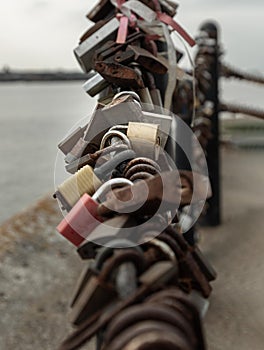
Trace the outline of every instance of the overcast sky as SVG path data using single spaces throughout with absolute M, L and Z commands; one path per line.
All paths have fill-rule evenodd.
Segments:
M 25 69 L 59 68 L 68 69 L 74 69 L 78 67 L 72 52 L 77 43 L 80 36 L 91 24 L 84 16 L 96 1 L 90 0 L 0 0 L 0 70 L 5 64 L 12 68 Z M 249 1 L 243 0 L 232 1 L 228 0 L 215 1 L 209 0 L 187 0 L 179 1 L 180 5 L 178 17 L 179 22 L 192 34 L 196 34 L 199 26 L 204 20 L 214 18 L 222 25 L 222 40 L 226 53 L 226 60 L 236 66 L 250 70 L 264 72 L 263 62 L 264 58 L 263 38 L 264 30 L 264 0 L 253 0 Z

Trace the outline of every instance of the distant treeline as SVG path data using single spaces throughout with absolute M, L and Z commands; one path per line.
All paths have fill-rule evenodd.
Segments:
M 29 82 L 54 81 L 54 82 L 63 81 L 84 81 L 88 79 L 89 75 L 87 74 L 76 72 L 59 72 L 61 71 L 55 72 L 14 72 L 8 71 L 10 72 L 0 72 L 0 82 L 16 82 L 20 81 Z

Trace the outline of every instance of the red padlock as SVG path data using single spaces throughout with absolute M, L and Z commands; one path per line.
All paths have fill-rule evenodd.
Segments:
M 72 243 L 76 246 L 79 246 L 99 224 L 105 220 L 97 214 L 97 209 L 99 204 L 91 198 L 88 194 L 84 194 L 65 217 L 57 227 L 57 231 Z

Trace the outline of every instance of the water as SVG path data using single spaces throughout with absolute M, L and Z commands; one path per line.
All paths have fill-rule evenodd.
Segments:
M 80 81 L 76 83 L 52 83 L 32 84 L 0 85 L 0 183 L 1 194 L 0 215 L 0 222 L 29 205 L 45 193 L 53 190 L 53 172 L 57 149 L 57 145 L 67 132 L 78 120 L 91 113 L 95 102 L 86 95 L 82 90 Z
M 57 145 L 71 127 L 85 116 L 89 116 L 93 109 L 95 102 L 82 91 L 81 82 L 73 83 L 12 84 L 4 84 L 0 85 L 0 177 L 1 200 L 0 209 L 0 222 L 29 205 L 44 194 L 53 190 L 54 164 L 57 152 Z M 223 85 L 225 100 L 247 103 L 264 108 L 262 89 L 251 84 L 227 83 Z

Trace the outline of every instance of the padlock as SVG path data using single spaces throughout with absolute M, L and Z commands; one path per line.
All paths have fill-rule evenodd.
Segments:
M 69 152 L 69 146 L 66 154 L 65 161 L 68 165 L 69 164 L 75 161 L 83 155 L 89 153 L 93 154 L 94 153 L 98 150 L 98 146 L 97 148 L 95 144 L 89 144 L 88 142 L 84 140 L 84 137 L 88 130 L 90 126 L 90 120 L 83 129 L 84 130 L 83 134 L 77 141 L 73 146 Z M 105 106 L 101 105 L 98 101 L 95 111 L 100 109 L 104 107 Z M 69 139 L 69 144 L 73 144 L 74 143 L 70 140 Z M 74 133 L 72 137 L 74 140 Z M 65 141 L 62 141 L 62 145 L 63 143 Z
M 135 32 L 133 33 L 128 35 L 126 41 L 122 44 L 118 44 L 116 41 L 112 40 L 107 41 L 106 43 L 96 50 L 95 51 L 93 57 L 93 64 L 96 64 L 94 63 L 99 61 L 114 62 L 118 62 L 119 55 L 121 56 L 124 52 L 129 44 L 136 42 L 144 37 L 144 34 L 140 32 Z M 134 56 L 134 54 L 132 51 L 132 56 Z
M 81 137 L 74 146 L 68 154 L 66 155 L 65 160 L 66 163 L 69 164 L 75 161 L 81 157 L 82 155 L 86 154 L 86 152 L 85 152 L 88 146 L 88 141 L 84 140 L 84 137 Z M 94 152 L 89 152 L 89 150 L 87 150 L 87 153 L 93 153 Z M 89 126 L 89 124 L 87 128 L 88 130 Z M 96 151 L 96 149 L 93 150 Z
M 175 300 L 178 306 L 175 311 L 183 314 L 184 315 L 188 315 L 188 320 L 192 325 L 195 331 L 196 335 L 196 347 L 194 344 L 191 346 L 198 349 L 205 350 L 206 346 L 203 329 L 201 321 L 201 314 L 200 307 L 204 308 L 204 304 L 208 305 L 208 301 L 200 296 L 200 299 L 197 295 L 196 292 L 192 292 L 189 294 L 186 293 L 179 288 L 174 287 L 169 289 L 160 291 L 150 296 L 146 301 L 148 303 L 152 303 L 156 305 L 161 303 L 167 305 L 175 305 Z
M 95 32 L 78 46 L 74 51 L 74 53 L 80 65 L 84 72 L 88 72 L 92 69 L 92 65 L 93 61 L 92 58 L 96 49 L 97 49 L 109 40 L 114 39 L 117 31 L 119 27 L 119 20 L 114 17 L 101 28 Z
M 102 266 L 104 274 L 104 278 L 100 277 L 100 279 L 98 278 L 100 274 L 100 269 L 97 265 L 97 260 L 94 263 L 86 273 L 84 276 L 84 281 L 80 285 L 79 289 L 75 295 L 73 299 L 71 311 L 69 316 L 70 320 L 74 325 L 78 325 L 83 322 L 100 308 L 101 308 L 107 305 L 111 302 L 114 302 L 117 298 L 117 294 L 114 288 L 113 284 L 108 281 L 112 273 L 107 266 Z
M 92 167 L 86 165 L 75 173 L 74 175 L 69 178 L 60 185 L 59 184 L 58 189 L 55 194 L 59 200 L 63 197 L 64 199 L 64 208 L 65 206 L 65 202 L 67 203 L 67 207 L 65 209 L 69 211 L 76 203 L 84 193 L 88 193 L 89 195 L 93 195 L 96 190 L 100 187 L 102 183 L 95 174 Z M 58 195 L 59 192 L 59 197 Z
M 110 0 L 98 0 L 94 7 L 93 7 L 87 15 L 87 18 L 93 22 L 97 22 L 100 20 L 113 16 L 115 9 Z
M 148 51 L 140 47 L 133 45 L 128 45 L 127 50 L 133 51 L 134 55 L 134 62 L 138 63 L 139 64 L 145 69 L 153 73 L 158 74 L 166 74 L 166 73 L 168 69 L 168 64 L 164 58 L 160 57 L 156 57 Z
M 100 307 L 98 313 L 87 319 L 82 326 L 66 339 L 64 340 L 59 349 L 62 350 L 71 350 L 74 343 L 74 347 L 79 347 L 96 335 L 99 330 L 104 329 L 109 322 L 123 310 L 129 306 L 138 302 L 157 290 L 163 287 L 169 283 L 169 281 L 177 275 L 177 268 L 174 263 L 167 261 L 162 261 L 153 265 L 139 277 L 141 283 L 134 295 L 125 301 L 113 305 L 110 311 L 107 307 Z M 103 318 L 99 317 L 103 315 L 105 316 Z
M 155 124 L 129 122 L 128 126 L 127 135 L 131 143 L 132 148 L 138 156 L 148 157 L 152 159 L 157 160 L 159 156 L 160 143 L 161 135 L 159 131 L 159 125 Z
M 59 143 L 58 148 L 66 155 L 68 154 L 80 139 L 81 138 L 83 137 L 84 133 L 87 128 L 88 124 L 87 124 L 83 127 L 79 127 L 75 130 L 62 141 Z
M 158 212 L 163 213 L 170 211 L 175 215 L 181 199 L 180 195 L 179 178 L 178 171 L 171 171 L 162 173 L 144 181 L 139 181 L 132 187 L 127 187 L 117 190 L 107 198 L 107 200 L 100 205 L 98 209 L 98 213 L 103 216 L 107 216 L 112 212 L 116 212 L 120 213 L 129 212 L 133 215 L 140 216 L 152 216 Z
M 133 122 L 129 122 L 128 125 L 127 133 L 127 137 L 131 140 L 136 139 L 140 139 L 148 141 L 154 144 L 160 144 L 160 138 L 159 125 L 157 124 L 141 123 Z
M 65 159 L 66 163 L 70 164 L 76 161 L 87 154 L 96 152 L 100 147 L 101 141 L 105 133 L 112 127 L 116 125 L 127 123 L 127 121 L 142 121 L 142 110 L 140 105 L 137 100 L 136 102 L 133 96 L 127 93 L 118 99 L 113 106 L 108 106 L 95 110 L 91 118 L 83 137 L 77 143 L 73 148 L 70 153 L 68 153 Z
M 99 204 L 92 199 L 89 195 L 85 193 L 74 206 L 57 227 L 57 231 L 63 236 L 76 246 L 79 246 L 88 236 L 90 232 L 104 220 L 98 215 L 97 210 Z
M 133 69 L 117 63 L 111 62 L 101 61 L 95 62 L 95 70 L 101 74 L 105 79 L 112 84 L 115 84 L 123 88 L 131 87 L 133 89 L 137 90 L 144 87 L 144 83 L 140 75 Z
M 89 224 L 89 220 L 91 219 L 91 215 L 95 216 L 96 219 L 99 218 L 101 223 L 102 219 L 96 214 L 94 207 L 98 205 L 100 201 L 104 200 L 107 193 L 111 190 L 124 187 L 129 185 L 132 186 L 133 184 L 132 182 L 124 178 L 116 178 L 108 181 L 102 185 L 100 187 L 94 194 L 91 199 L 89 196 L 84 199 L 87 203 L 88 210 L 91 205 L 91 213 L 87 212 L 87 218 L 85 217 L 83 208 L 81 200 L 83 197 L 78 201 L 78 195 L 80 196 L 77 189 L 77 193 L 73 193 L 70 199 L 74 199 L 77 203 L 69 212 L 63 221 L 63 224 L 60 224 L 59 230 L 63 231 L 62 234 L 63 235 L 70 240 L 69 237 L 77 237 L 76 246 L 78 242 L 78 235 L 84 237 L 83 232 L 85 232 L 85 222 L 88 222 L 87 231 L 87 235 L 91 236 L 91 240 L 100 239 L 101 237 L 97 231 L 94 232 L 92 236 L 93 229 L 97 227 L 95 219 L 95 226 Z M 68 193 L 59 189 L 61 196 L 63 195 L 67 198 L 64 200 L 69 200 L 69 196 L 67 196 L 70 192 L 68 189 Z M 76 223 L 79 217 L 82 222 L 80 225 L 82 231 L 78 233 L 79 227 Z M 76 225 L 76 230 L 72 235 L 71 231 L 72 227 L 73 231 Z M 87 180 L 83 175 L 82 180 Z M 83 188 L 88 185 L 82 184 Z M 76 241 L 71 241 L 73 244 Z M 96 176 L 93 173 L 92 176 Z M 75 177 L 76 183 L 77 181 Z M 90 198 L 90 202 L 88 201 Z M 82 238 L 79 239 L 82 240 Z
M 128 121 L 142 121 L 142 109 L 138 101 L 135 101 L 133 97 L 127 94 L 119 98 L 114 105 L 107 106 L 101 109 L 96 111 L 92 116 L 88 127 L 84 136 L 84 141 L 88 144 L 95 144 L 99 148 L 103 137 L 106 132 L 112 127 L 116 125 L 127 124 Z
M 92 97 L 94 97 L 95 96 L 101 92 L 109 86 L 109 82 L 106 81 L 100 74 L 95 72 L 95 73 L 91 78 L 87 80 L 83 86 L 84 91 Z
M 144 257 L 143 253 L 139 247 L 131 248 L 132 242 L 123 239 L 112 242 L 112 246 L 110 247 L 102 248 L 98 254 L 91 270 L 95 272 L 91 274 L 88 273 L 88 281 L 87 278 L 87 273 L 84 277 L 87 281 L 86 286 L 81 286 L 81 290 L 77 291 L 79 297 L 75 297 L 70 317 L 72 323 L 76 325 L 80 324 L 87 318 L 97 311 L 99 307 L 103 307 L 117 299 L 116 287 L 109 280 L 113 273 L 123 264 L 129 262 L 133 262 L 139 274 L 143 272 L 144 266 Z M 121 249 L 115 250 L 116 246 L 123 248 Z
M 108 19 L 104 19 L 97 22 L 86 30 L 86 31 L 81 37 L 79 41 L 79 45 L 80 44 L 83 42 L 93 34 L 103 27 L 109 21 Z
M 159 303 L 145 303 L 133 306 L 128 308 L 119 314 L 111 323 L 111 325 L 108 330 L 108 336 L 105 342 L 105 346 L 103 350 L 126 349 L 130 348 L 131 340 L 137 344 L 136 349 L 142 349 L 146 348 L 153 349 L 184 349 L 188 350 L 195 349 L 196 342 L 195 331 L 191 322 L 186 319 L 186 315 L 175 311 L 172 307 L 168 307 L 163 301 Z M 117 342 L 120 347 L 117 347 L 113 344 Z M 153 328 L 153 322 L 157 326 Z M 111 340 L 114 340 L 112 345 Z
M 94 56 L 94 62 L 118 63 L 124 65 L 130 65 L 132 62 L 137 64 L 143 69 L 152 72 L 156 74 L 165 74 L 167 71 L 168 65 L 165 59 L 161 56 L 155 56 L 149 51 L 141 47 L 134 45 L 128 45 L 129 42 L 134 42 L 139 36 L 134 34 L 129 36 L 125 44 L 121 44 L 117 46 L 113 44 L 108 44 L 104 47 L 111 47 L 105 51 L 103 46 L 102 50 L 97 50 Z
M 212 290 L 206 275 L 201 269 L 198 264 L 192 253 L 192 250 L 188 244 L 182 236 L 172 229 L 169 225 L 165 232 L 158 236 L 160 240 L 164 241 L 171 246 L 175 253 L 179 262 L 179 275 L 183 278 L 181 283 L 185 284 L 189 280 L 189 285 L 183 288 L 193 288 L 198 290 L 202 293 L 203 297 L 208 298 Z
M 55 196 L 61 201 L 64 208 L 68 211 L 70 210 L 84 193 L 91 195 L 93 195 L 98 188 L 102 185 L 102 181 L 107 181 L 115 168 L 124 162 L 135 158 L 135 152 L 131 150 L 127 150 L 117 154 L 114 158 L 110 159 L 100 166 L 93 169 L 91 166 L 87 165 L 80 169 L 75 174 L 58 186 L 58 190 L 56 191 Z

